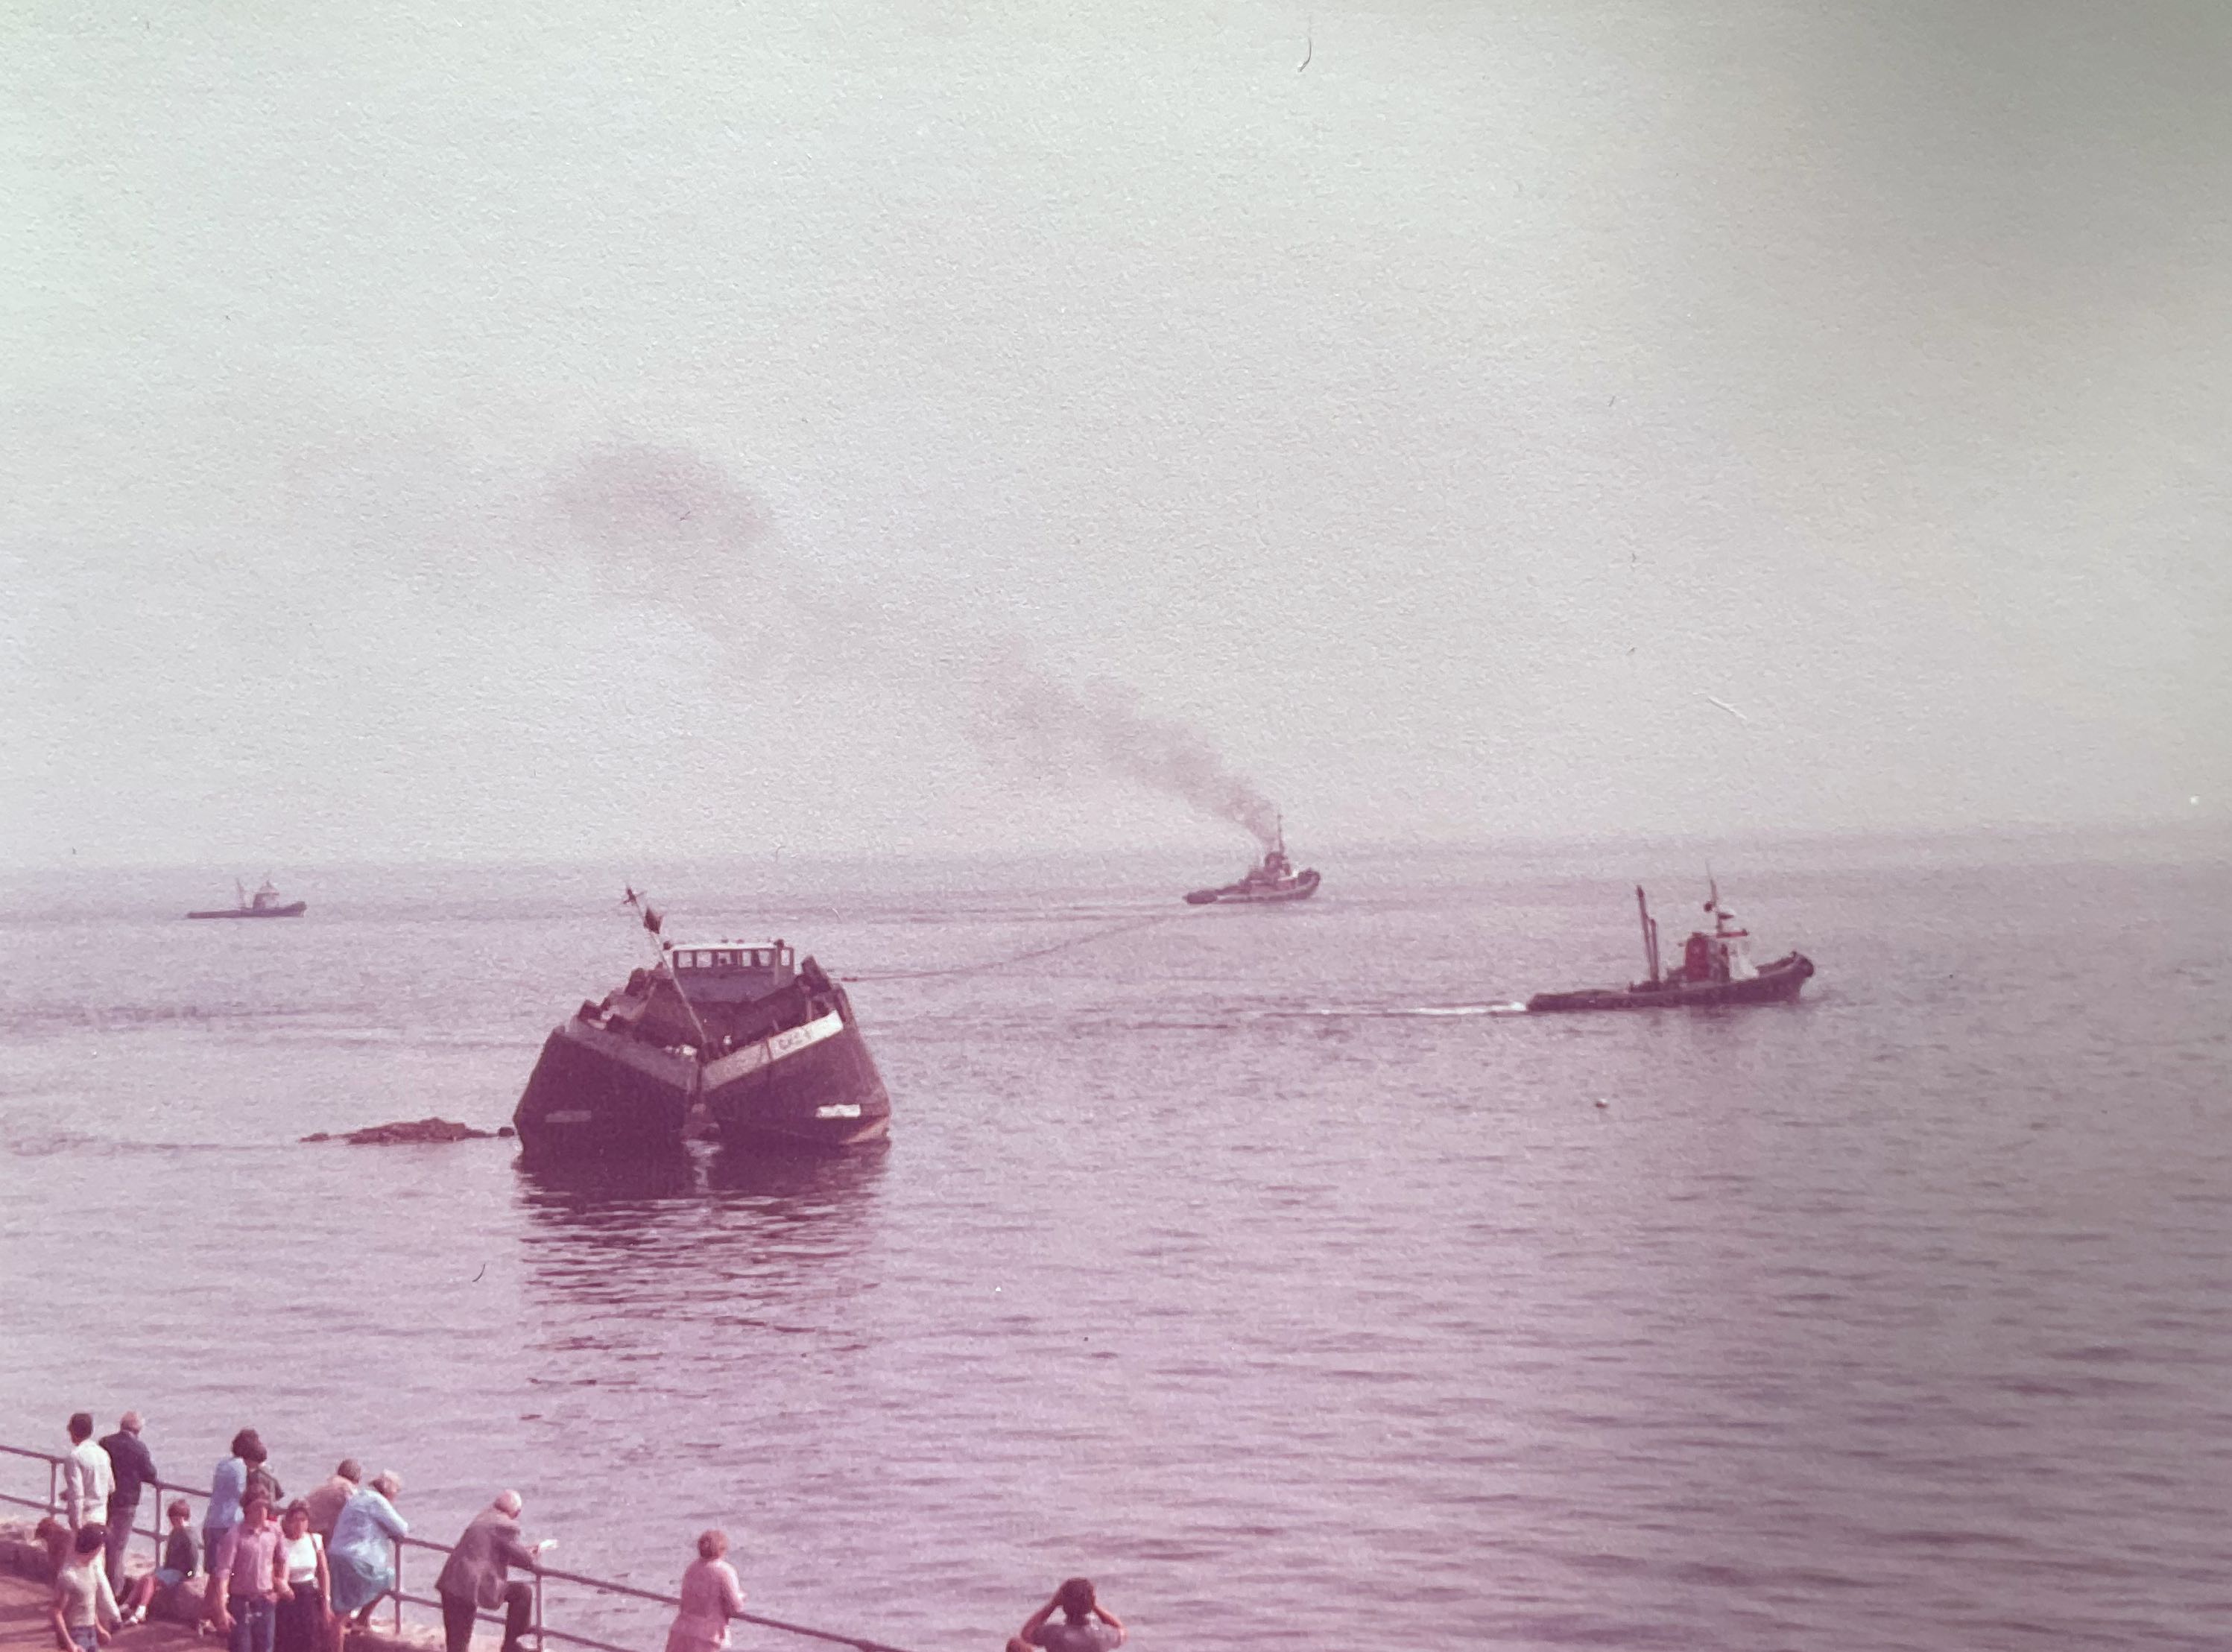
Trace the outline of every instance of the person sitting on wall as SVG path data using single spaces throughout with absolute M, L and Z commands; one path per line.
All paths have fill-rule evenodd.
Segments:
M 75 1533 L 62 1520 L 50 1515 L 41 1518 L 34 1530 L 35 1538 L 42 1545 L 47 1563 L 46 1576 L 50 1582 L 71 1559 Z
M 159 1595 L 166 1595 L 172 1603 L 185 1597 L 178 1593 L 198 1569 L 198 1552 L 191 1523 L 191 1507 L 185 1499 L 174 1499 L 164 1508 L 169 1529 L 158 1568 L 137 1578 L 124 1601 L 123 1620 L 127 1625 L 145 1621 Z M 165 1607 L 166 1612 L 176 1614 L 175 1604 Z

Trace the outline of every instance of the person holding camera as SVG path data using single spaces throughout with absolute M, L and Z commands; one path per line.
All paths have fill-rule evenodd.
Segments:
M 1093 1584 L 1086 1577 L 1073 1577 L 1063 1582 L 1049 1600 L 1028 1619 L 1009 1648 L 1042 1649 L 1044 1652 L 1110 1652 L 1126 1643 L 1126 1633 L 1122 1622 L 1099 1603 Z M 1064 1615 L 1061 1622 L 1051 1622 L 1057 1610 Z

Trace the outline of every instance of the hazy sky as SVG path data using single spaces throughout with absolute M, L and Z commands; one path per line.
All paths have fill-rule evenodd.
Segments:
M 1009 666 L 1144 717 L 1185 720 L 1283 807 L 1298 850 L 1357 839 L 2227 818 L 2232 795 L 2232 8 L 2038 4 L 1433 4 L 416 3 L 124 9 L 0 0 L 1 860 L 216 862 L 1191 842 L 1236 857 L 1246 838 L 1071 753 L 1017 751 L 982 698 Z

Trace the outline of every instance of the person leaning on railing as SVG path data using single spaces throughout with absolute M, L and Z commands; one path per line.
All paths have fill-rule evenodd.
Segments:
M 133 1409 L 123 1413 L 117 1431 L 98 1442 L 112 1465 L 113 1486 L 106 1504 L 106 1570 L 114 1591 L 124 1592 L 124 1558 L 132 1538 L 144 1487 L 159 1482 L 160 1477 L 147 1448 L 140 1439 L 144 1419 Z
M 333 1613 L 328 1641 L 336 1652 L 347 1617 L 353 1613 L 359 1626 L 367 1624 L 377 1601 L 396 1587 L 395 1544 L 408 1533 L 408 1525 L 393 1505 L 403 1487 L 399 1475 L 388 1469 L 377 1475 L 344 1505 L 335 1522 L 334 1535 L 328 1547 Z
M 515 1565 L 531 1571 L 539 1570 L 539 1554 L 550 1545 L 548 1539 L 529 1547 L 522 1542 L 518 1518 L 523 1505 L 517 1491 L 506 1490 L 473 1519 L 451 1551 L 435 1585 L 444 1616 L 445 1652 L 468 1652 L 477 1610 L 505 1607 L 505 1628 L 502 1652 L 522 1652 L 522 1639 L 533 1618 L 533 1590 L 526 1582 L 509 1579 L 508 1568 Z
M 743 1614 L 745 1597 L 736 1572 L 724 1558 L 730 1546 L 726 1532 L 715 1529 L 702 1532 L 697 1545 L 698 1558 L 685 1569 L 679 1589 L 679 1610 L 665 1642 L 665 1652 L 719 1652 L 730 1644 L 729 1621 Z

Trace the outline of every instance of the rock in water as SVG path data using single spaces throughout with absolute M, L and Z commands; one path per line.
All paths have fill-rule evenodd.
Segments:
M 354 1144 L 441 1143 L 471 1139 L 490 1139 L 493 1133 L 452 1121 L 431 1117 L 416 1121 L 400 1121 L 357 1130 L 337 1137 L 327 1132 L 317 1132 L 301 1138 L 303 1143 L 318 1143 L 338 1140 Z

